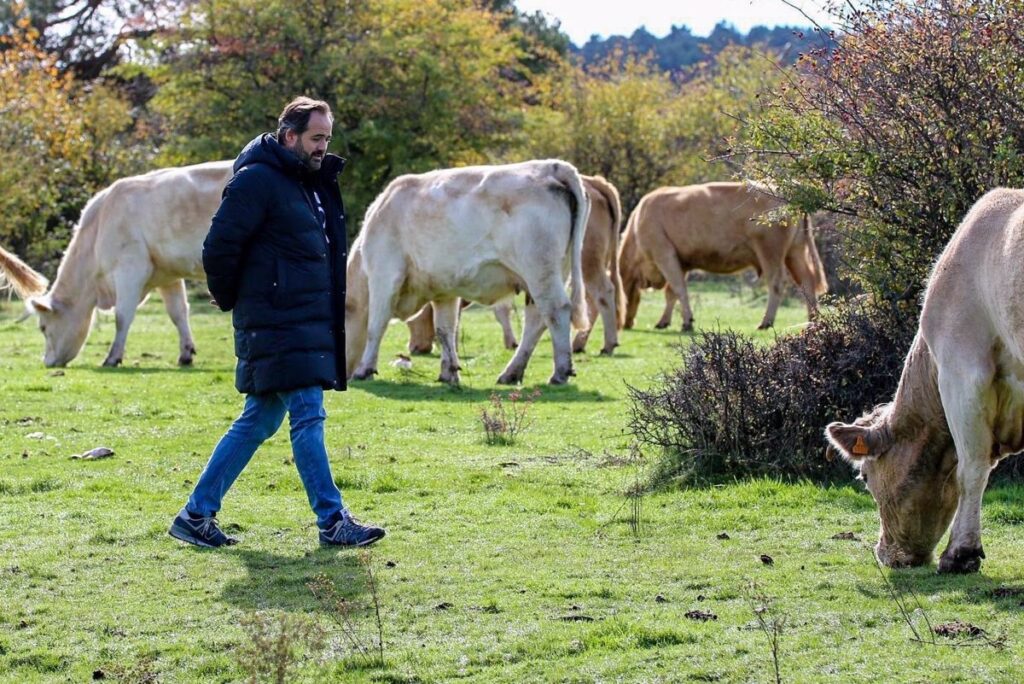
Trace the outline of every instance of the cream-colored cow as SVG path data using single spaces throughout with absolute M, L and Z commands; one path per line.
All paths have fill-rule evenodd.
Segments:
M 157 288 L 180 335 L 179 365 L 191 364 L 195 348 L 188 320 L 188 306 L 183 278 L 204 279 L 201 260 L 202 244 L 220 200 L 222 191 L 232 174 L 232 161 L 221 161 L 183 167 L 163 169 L 119 180 L 95 195 L 87 204 L 59 266 L 56 278 L 48 292 L 49 281 L 8 251 L 0 250 L 0 270 L 26 304 L 38 315 L 40 328 L 45 338 L 44 365 L 63 366 L 76 357 L 86 341 L 95 309 L 115 308 L 115 337 L 103 365 L 116 366 L 122 362 L 128 333 L 137 308 L 149 292 Z
M 578 353 L 583 351 L 599 313 L 603 324 L 604 344 L 600 353 L 610 355 L 618 344 L 618 331 L 624 326 L 625 302 L 618 264 L 619 230 L 621 222 L 621 203 L 617 189 L 603 177 L 582 175 L 584 186 L 591 203 L 591 210 L 584 239 L 582 255 L 582 269 L 589 311 L 590 326 L 585 330 L 578 331 L 573 341 L 573 351 Z M 410 331 L 409 352 L 416 354 L 430 353 L 435 335 L 432 306 L 428 305 L 407 322 Z M 503 332 L 504 346 L 514 350 L 518 344 L 511 322 L 512 300 L 504 300 L 492 307 Z
M 683 331 L 693 330 L 693 315 L 689 304 L 686 280 L 690 270 L 701 270 L 712 273 L 734 273 L 753 267 L 768 288 L 767 310 L 758 328 L 771 328 L 783 294 L 784 272 L 788 271 L 806 300 L 808 315 L 813 319 L 817 310 L 817 296 L 828 291 L 824 270 L 814 242 L 810 222 L 806 215 L 796 224 L 783 219 L 765 222 L 764 215 L 783 206 L 782 202 L 755 186 L 739 183 L 720 182 L 680 187 L 663 187 L 645 195 L 631 214 L 622 241 L 619 260 L 627 302 L 625 328 L 633 327 L 642 289 L 648 287 L 661 288 L 667 285 L 666 308 L 658 327 L 667 326 L 675 299 L 681 303 L 683 311 Z
M 555 368 L 549 382 L 564 383 L 572 373 L 569 323 L 582 330 L 588 326 L 580 255 L 590 206 L 577 170 L 559 159 L 497 166 L 468 167 L 400 177 L 392 181 L 368 209 L 362 230 L 351 249 L 347 268 L 346 349 L 349 376 L 357 380 L 375 375 L 380 344 L 390 318 L 409 318 L 430 301 L 434 306 L 434 323 L 442 349 L 440 381 L 458 384 L 459 364 L 455 345 L 459 298 L 490 304 L 521 290 L 530 294 L 522 342 L 497 382 L 507 384 L 521 383 L 527 362 L 545 327 L 551 331 Z M 571 272 L 571 302 L 565 291 L 566 270 Z
M 939 559 L 939 572 L 977 572 L 984 557 L 981 538 L 981 502 L 990 471 L 1002 457 L 1024 449 L 1024 262 L 1024 190 L 995 189 L 982 197 L 968 213 L 933 268 L 927 288 L 918 331 L 908 355 L 893 401 L 875 408 L 853 424 L 831 423 L 825 435 L 844 457 L 856 465 L 880 510 L 881 530 L 876 552 L 880 561 L 892 567 L 925 565 L 952 521 L 949 542 Z

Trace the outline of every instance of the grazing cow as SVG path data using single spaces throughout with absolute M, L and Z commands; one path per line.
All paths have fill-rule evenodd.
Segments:
M 783 206 L 782 202 L 754 186 L 740 183 L 719 182 L 693 186 L 659 188 L 644 196 L 630 216 L 622 242 L 619 259 L 627 302 L 625 328 L 633 327 L 642 289 L 646 287 L 662 288 L 667 284 L 666 308 L 658 327 L 667 327 L 675 298 L 680 301 L 683 311 L 683 331 L 692 331 L 693 315 L 689 305 L 686 281 L 689 271 L 697 269 L 713 273 L 733 273 L 753 267 L 769 289 L 767 309 L 758 329 L 771 328 L 783 293 L 783 268 L 788 271 L 805 298 L 809 317 L 814 319 L 817 309 L 817 296 L 828 291 L 824 270 L 814 242 L 809 218 L 805 215 L 797 225 L 785 220 L 766 220 L 764 215 Z
M 599 312 L 603 322 L 604 344 L 601 353 L 609 356 L 618 344 L 618 331 L 624 325 L 625 301 L 618 265 L 619 227 L 621 223 L 621 205 L 617 189 L 603 177 L 581 175 L 591 205 L 591 211 L 586 230 L 582 251 L 582 269 L 589 310 L 590 327 L 579 331 L 573 341 L 573 352 L 583 352 Z M 432 308 L 429 304 L 406 323 L 410 328 L 409 352 L 414 353 L 430 353 L 434 336 Z M 493 306 L 494 314 L 502 328 L 504 344 L 507 349 L 515 349 L 518 345 L 511 323 L 511 301 L 502 301 Z
M 893 401 L 877 407 L 852 424 L 833 423 L 826 427 L 826 438 L 846 459 L 855 464 L 879 507 L 882 528 L 876 550 L 878 560 L 891 567 L 914 566 L 929 563 L 934 549 L 953 520 L 948 545 L 940 556 L 938 572 L 978 572 L 983 557 L 980 524 L 981 504 L 990 471 L 1002 457 L 1024 449 L 1024 269 L 1024 190 L 996 189 L 983 196 L 968 213 L 933 268 L 924 299 L 918 332 L 909 352 Z
M 459 383 L 459 365 L 455 345 L 459 298 L 490 304 L 524 289 L 530 296 L 522 342 L 498 381 L 506 385 L 521 382 L 529 358 L 545 327 L 550 329 L 554 352 L 553 384 L 565 383 L 572 372 L 569 319 L 578 330 L 588 326 L 580 258 L 590 204 L 576 169 L 564 161 L 546 160 L 499 166 L 468 167 L 400 177 L 391 182 L 368 209 L 362 231 L 352 246 L 347 266 L 346 337 L 348 375 L 356 380 L 375 375 L 380 342 L 391 317 L 407 319 L 429 302 L 434 304 L 434 323 L 442 349 L 440 382 Z M 564 286 L 566 265 L 571 267 L 571 303 Z
M 232 160 L 165 169 L 119 180 L 89 200 L 60 264 L 53 286 L 47 293 L 48 281 L 7 251 L 0 250 L 0 269 L 27 305 L 39 316 L 39 324 L 46 341 L 44 362 L 47 367 L 64 366 L 78 355 L 88 336 L 95 308 L 115 308 L 116 334 L 103 366 L 117 366 L 123 359 L 127 334 L 139 304 L 151 290 L 158 289 L 180 336 L 179 365 L 191 364 L 195 350 L 188 319 L 188 306 L 183 278 L 203 279 L 202 245 L 226 184 L 231 176 Z

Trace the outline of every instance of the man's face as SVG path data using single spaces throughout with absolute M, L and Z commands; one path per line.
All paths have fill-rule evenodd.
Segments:
M 312 171 L 319 170 L 331 139 L 332 123 L 331 118 L 319 111 L 312 111 L 307 129 L 302 135 L 290 130 L 285 133 L 285 147 L 291 151 Z

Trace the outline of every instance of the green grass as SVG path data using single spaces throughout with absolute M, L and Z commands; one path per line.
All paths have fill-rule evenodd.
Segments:
M 501 348 L 499 327 L 485 310 L 464 313 L 462 389 L 437 385 L 438 357 L 418 358 L 408 373 L 386 364 L 407 341 L 403 325 L 387 334 L 378 379 L 327 397 L 327 437 L 337 481 L 355 514 L 388 527 L 388 537 L 371 551 L 384 623 L 386 664 L 372 667 L 352 657 L 327 608 L 313 597 L 306 583 L 324 574 L 353 605 L 355 626 L 372 642 L 374 621 L 366 575 L 355 552 L 321 550 L 284 429 L 263 447 L 225 501 L 220 520 L 244 542 L 219 551 L 194 549 L 170 538 L 165 532 L 219 438 L 243 405 L 234 389 L 229 318 L 196 301 L 192 318 L 199 352 L 194 369 L 177 369 L 177 336 L 157 301 L 143 306 L 130 335 L 124 368 L 99 368 L 113 334 L 112 316 L 102 315 L 83 352 L 61 376 L 41 367 L 42 337 L 31 322 L 16 324 L 16 301 L 0 310 L 0 682 L 88 681 L 100 670 L 109 680 L 183 682 L 241 681 L 246 677 L 236 654 L 249 642 L 241 622 L 254 614 L 278 611 L 316 621 L 328 630 L 328 646 L 305 660 L 297 681 L 467 682 L 774 682 L 770 650 L 751 609 L 749 584 L 774 600 L 774 613 L 785 618 L 780 657 L 783 681 L 1017 681 L 1022 668 L 1023 597 L 996 588 L 1024 588 L 1023 491 L 1005 487 L 989 493 L 983 518 L 987 558 L 980 576 L 940 577 L 930 568 L 888 574 L 897 590 L 916 594 L 933 624 L 960 619 L 1009 638 L 1004 650 L 914 644 L 867 550 L 878 530 L 874 503 L 859 489 L 757 481 L 645 495 L 639 536 L 631 532 L 628 490 L 638 476 L 629 461 L 627 384 L 645 387 L 677 361 L 678 332 L 652 330 L 661 299 L 648 294 L 635 330 L 625 332 L 616 357 L 600 358 L 597 330 L 570 386 L 549 388 L 550 344 L 545 336 L 528 369 L 525 388 L 542 391 L 531 411 L 533 425 L 511 446 L 488 446 L 479 417 L 510 354 Z M 763 314 L 764 299 L 707 284 L 694 287 L 697 324 L 752 331 Z M 779 314 L 778 331 L 803 322 L 804 308 L 792 298 Z M 68 458 L 98 445 L 114 448 L 114 458 L 90 462 Z M 684 616 L 695 608 L 713 612 L 717 620 L 695 621 Z M 833 540 L 831 535 L 852 530 L 864 541 Z

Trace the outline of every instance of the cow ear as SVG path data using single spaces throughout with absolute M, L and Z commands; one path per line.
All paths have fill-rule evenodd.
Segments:
M 835 422 L 828 425 L 826 429 L 826 436 L 831 446 L 846 460 L 852 463 L 856 463 L 867 459 L 878 458 L 889 446 L 882 427 L 853 425 Z
M 48 295 L 42 295 L 42 296 L 30 298 L 27 302 L 27 306 L 33 311 L 37 313 L 43 312 L 50 313 L 54 312 L 56 308 L 54 300 Z

